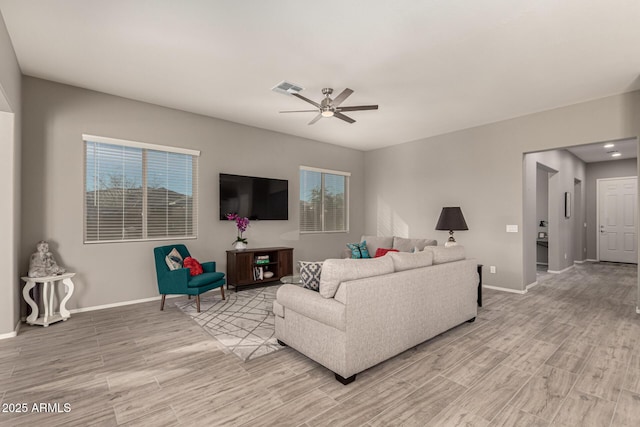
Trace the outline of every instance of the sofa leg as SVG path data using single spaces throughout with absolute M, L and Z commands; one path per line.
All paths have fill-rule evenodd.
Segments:
M 224 287 L 225 286 L 221 286 L 220 288 L 222 299 L 223 300 L 225 300 Z
M 196 298 L 196 302 L 197 312 L 200 313 L 200 295 L 196 295 L 195 300 Z
M 188 295 L 188 299 L 190 300 L 191 299 L 191 295 Z
M 467 323 L 471 323 L 475 322 L 476 318 L 477 317 L 474 317 L 472 318 L 468 320 L 467 319 Z
M 161 303 L 161 308 L 160 306 L 161 311 L 163 311 L 165 302 L 166 294 L 162 294 Z
M 282 341 L 278 339 L 277 342 L 279 345 L 283 346 L 288 347 L 288 345 Z
M 336 380 L 337 380 L 344 385 L 347 385 L 353 382 L 356 378 L 356 374 L 353 375 L 347 378 L 345 378 L 341 376 L 336 373 L 334 373 Z

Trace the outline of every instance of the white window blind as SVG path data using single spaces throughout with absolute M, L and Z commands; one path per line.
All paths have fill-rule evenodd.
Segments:
M 332 171 L 302 166 L 300 170 L 300 233 L 332 232 L 348 232 L 348 179 L 350 174 L 346 172 Z
M 199 152 L 190 150 L 85 135 L 85 213 L 84 236 L 85 243 L 197 237 L 197 161 Z

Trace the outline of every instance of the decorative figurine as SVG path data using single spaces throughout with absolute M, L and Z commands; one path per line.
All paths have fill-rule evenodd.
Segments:
M 31 254 L 28 275 L 30 277 L 43 277 L 57 275 L 65 273 L 66 270 L 58 265 L 55 260 L 52 253 L 49 250 L 49 244 L 45 241 L 40 241 L 37 245 L 37 252 Z

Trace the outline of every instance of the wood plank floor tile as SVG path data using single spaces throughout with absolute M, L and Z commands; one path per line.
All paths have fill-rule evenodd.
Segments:
M 575 386 L 576 390 L 610 401 L 616 401 L 620 392 L 625 379 L 625 375 L 627 371 L 627 364 L 620 363 L 608 358 L 594 358 L 592 353 L 592 356 L 578 380 Z
M 340 403 L 336 406 L 307 421 L 307 424 L 313 427 L 322 426 L 359 426 L 367 422 L 388 408 L 407 398 L 416 388 L 395 376 L 391 376 L 375 384 L 369 389 L 350 398 Z
M 640 426 L 640 394 L 630 392 L 626 390 L 623 390 L 618 401 L 614 418 L 611 425 L 617 427 L 635 427 Z
M 420 426 L 431 427 L 484 427 L 489 425 L 489 422 L 481 417 L 475 414 L 470 410 L 454 404 L 452 404 L 444 410 L 436 415 L 434 418 L 424 424 L 420 424 Z
M 298 395 L 296 399 L 291 400 L 247 422 L 244 426 L 249 427 L 258 427 L 262 426 L 266 427 L 277 426 L 281 427 L 292 426 L 297 426 L 314 417 L 329 410 L 339 403 L 315 388 L 307 393 Z
M 511 405 L 507 405 L 493 420 L 490 425 L 492 427 L 545 427 L 549 425 L 548 421 L 538 418 L 519 409 Z
M 96 311 L 73 314 L 72 318 L 46 328 L 23 325 L 17 337 L 0 341 L 0 396 L 3 402 L 17 399 L 72 402 L 71 414 L 0 414 L 0 425 L 144 425 L 287 424 L 305 426 L 330 423 L 372 426 L 403 425 L 540 426 L 548 422 L 526 411 L 546 417 L 562 401 L 553 421 L 554 425 L 637 425 L 637 397 L 640 393 L 640 325 L 635 309 L 637 268 L 586 262 L 565 273 L 546 276 L 524 296 L 485 289 L 484 303 L 474 323 L 460 325 L 363 372 L 347 387 L 337 382 L 330 371 L 290 348 L 245 363 L 230 353 L 177 308 L 172 298 L 161 313 L 157 301 Z M 575 377 L 575 387 L 561 400 L 567 383 Z
M 609 426 L 615 409 L 615 403 L 574 390 L 569 393 L 569 394 L 551 424 L 553 426 L 565 426 L 596 427 Z
M 546 365 L 530 379 L 527 383 L 516 395 L 509 404 L 537 417 L 546 420 L 550 422 L 561 405 L 577 379 L 577 375 L 563 370 Z
M 458 398 L 467 389 L 458 384 L 443 377 L 438 376 L 407 396 L 396 404 L 389 407 L 371 420 L 368 424 L 372 426 L 409 425 L 424 425 Z

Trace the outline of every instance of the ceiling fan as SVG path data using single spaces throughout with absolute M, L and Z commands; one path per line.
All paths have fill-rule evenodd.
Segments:
M 354 91 L 348 88 L 344 89 L 340 94 L 333 99 L 329 98 L 333 92 L 333 88 L 323 88 L 322 92 L 325 97 L 319 104 L 297 93 L 292 93 L 292 95 L 309 103 L 317 108 L 310 110 L 280 111 L 280 113 L 313 112 L 319 113 L 307 124 L 311 125 L 315 123 L 320 119 L 324 117 L 335 117 L 340 119 L 349 123 L 353 123 L 356 121 L 342 113 L 348 111 L 373 110 L 378 110 L 378 105 L 347 106 L 343 107 L 340 106 Z

